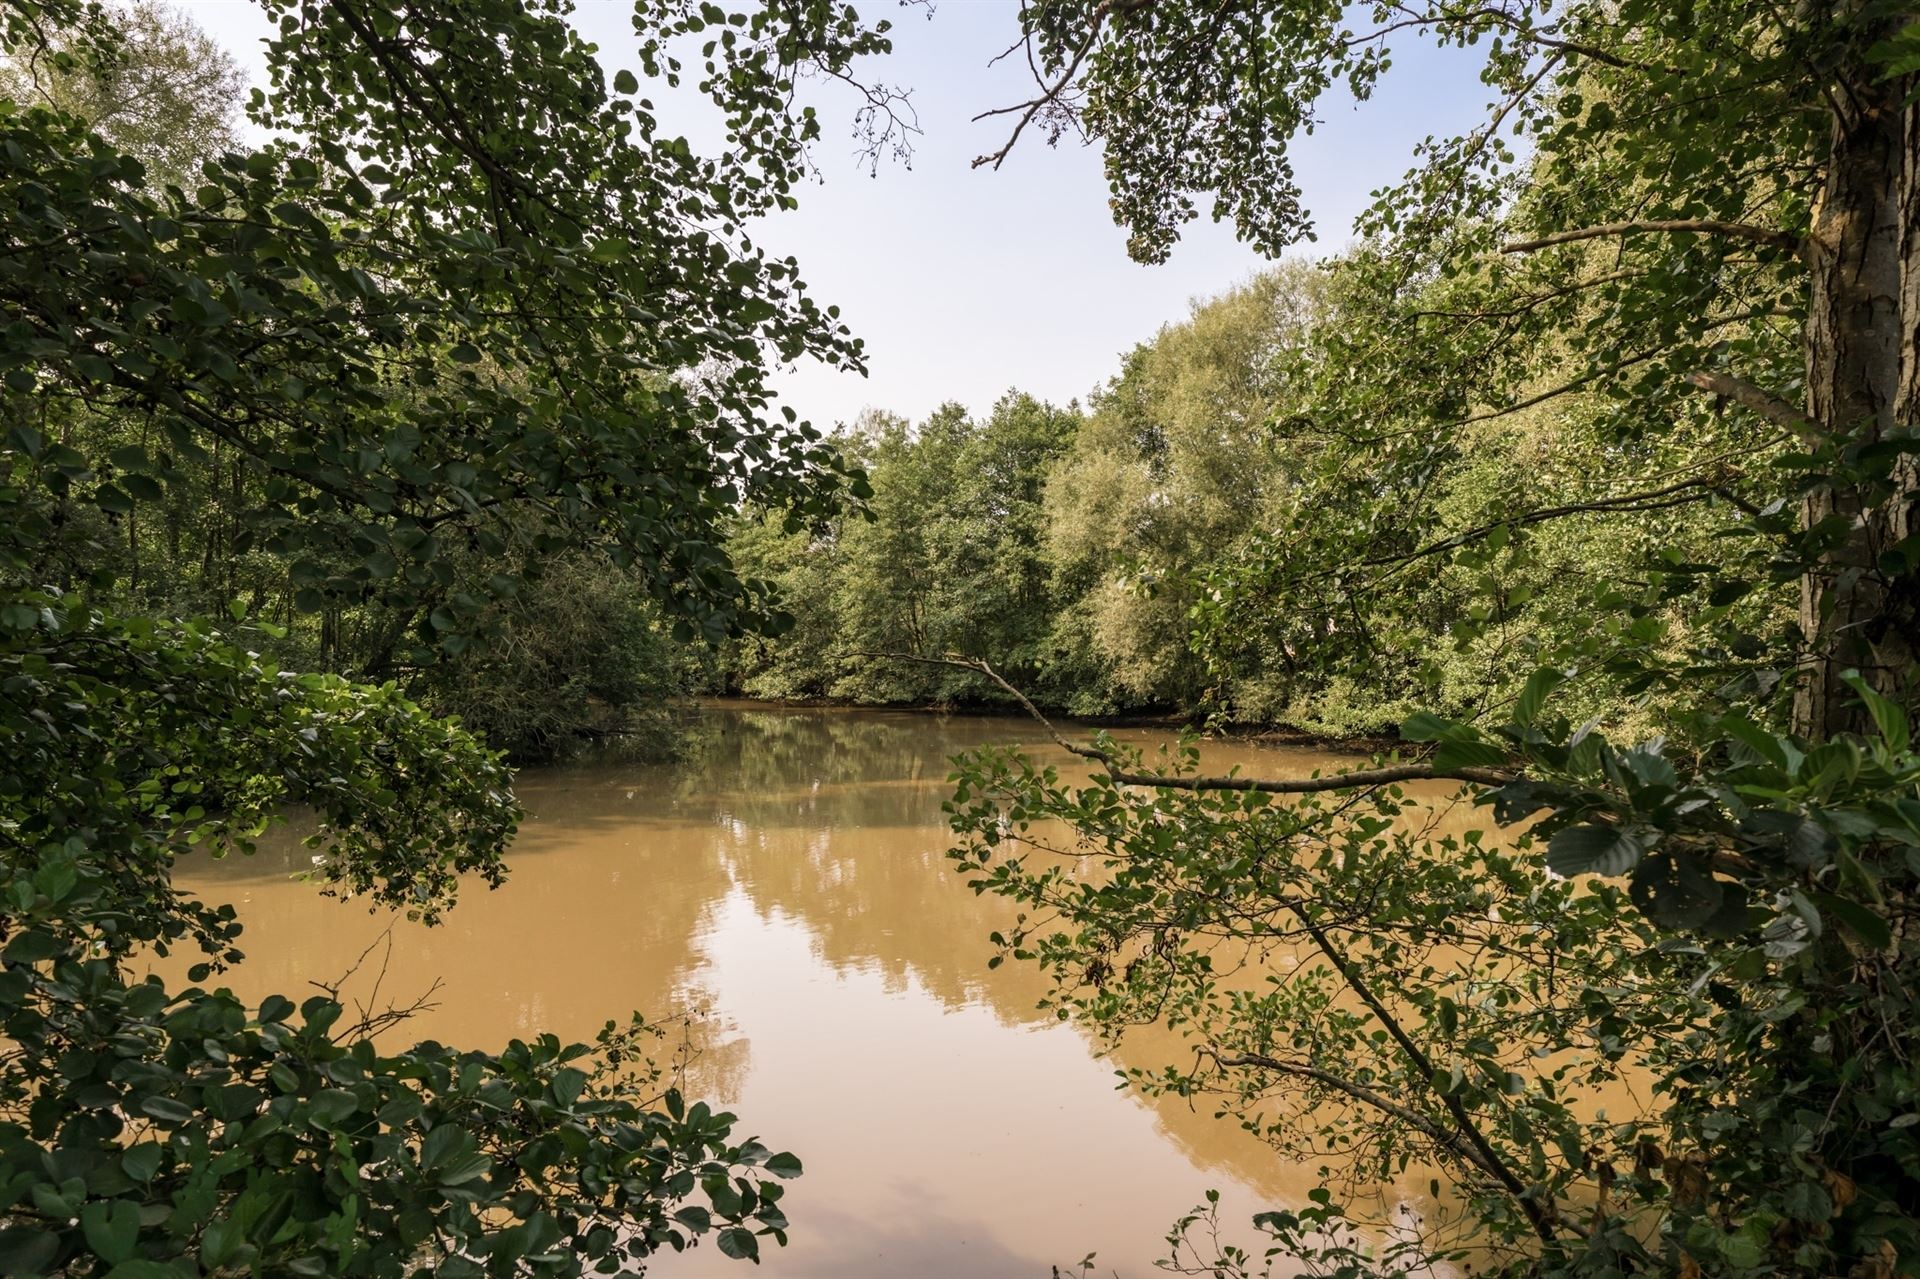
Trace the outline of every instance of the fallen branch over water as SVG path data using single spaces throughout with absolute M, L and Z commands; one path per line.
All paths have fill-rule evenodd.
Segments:
M 986 660 L 955 656 L 939 657 L 893 652 L 856 652 L 848 656 L 940 666 L 970 671 L 991 681 L 1017 701 L 1027 714 L 1043 727 L 1055 743 L 1072 754 L 1104 765 L 1111 780 L 1118 784 L 1202 792 L 1227 791 L 1279 794 L 1304 794 L 1425 780 L 1459 781 L 1482 786 L 1503 786 L 1515 780 L 1516 773 L 1483 767 L 1440 769 L 1424 763 L 1407 763 L 1299 778 L 1265 779 L 1236 776 L 1183 776 L 1133 772 L 1112 754 L 1091 743 L 1079 743 L 1068 739 L 1022 691 L 1003 677 Z

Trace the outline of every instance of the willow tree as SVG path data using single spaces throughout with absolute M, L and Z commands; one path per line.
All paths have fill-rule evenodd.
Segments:
M 1311 235 L 1289 150 L 1336 88 L 1364 99 L 1390 70 L 1393 42 L 1429 38 L 1473 58 L 1494 99 L 1478 129 L 1423 145 L 1416 167 L 1362 218 L 1363 244 L 1331 272 L 1345 311 L 1299 368 L 1308 425 L 1339 445 L 1314 547 L 1289 527 L 1216 579 L 1199 634 L 1255 626 L 1306 601 L 1359 599 L 1408 566 L 1461 563 L 1496 593 L 1542 523 L 1630 519 L 1696 502 L 1724 516 L 1716 550 L 1591 565 L 1585 632 L 1539 653 L 1540 668 L 1474 724 L 1416 714 L 1404 728 L 1433 754 L 1322 778 L 1203 777 L 1187 757 L 1150 765 L 1108 743 L 1063 742 L 1095 767 L 1088 786 L 991 752 L 963 769 L 956 856 L 977 884 L 1034 906 L 1003 946 L 1052 970 L 1060 1009 L 1108 1030 L 1164 1015 L 1199 1040 L 1197 1064 L 1142 1082 L 1193 1093 L 1220 1089 L 1246 1120 L 1299 1153 L 1361 1150 L 1381 1173 L 1420 1158 L 1449 1169 L 1468 1200 L 1467 1235 L 1514 1273 L 1914 1274 L 1919 1259 L 1914 893 L 1920 870 L 1920 769 L 1908 723 L 1916 698 L 1915 378 L 1920 376 L 1914 25 L 1894 6 L 1718 3 L 1270 4 L 1173 0 L 1038 0 L 1022 9 L 1035 93 L 991 114 L 1011 124 L 994 166 L 1026 135 L 1083 132 L 1103 146 L 1114 211 L 1137 259 L 1163 259 L 1201 203 L 1270 253 Z M 1436 541 L 1420 537 L 1432 465 L 1475 423 L 1575 402 L 1598 423 L 1590 468 L 1563 492 Z M 1428 1266 L 1444 1244 L 1363 1257 L 1325 1204 L 1268 1217 L 1284 1244 L 1347 1271 Z M 1421 780 L 1462 784 L 1507 829 L 1497 841 L 1466 832 L 1403 833 L 1426 806 L 1395 789 Z M 1607 715 L 1575 727 L 1555 699 L 1568 681 L 1607 682 L 1665 731 L 1633 746 L 1610 741 Z M 1579 1094 L 1635 1075 L 1652 1083 L 1647 1103 L 1599 1120 Z M 1798 624 L 1776 628 L 1741 601 L 1772 590 L 1796 593 Z M 1333 652 L 1360 638 L 1330 610 L 1311 643 Z
M 697 84 L 725 113 L 731 147 L 709 158 L 661 128 L 632 69 L 608 75 L 565 20 L 565 4 L 267 0 L 269 85 L 252 109 L 270 144 L 226 153 L 184 176 L 151 171 L 62 95 L 20 91 L 0 102 L 0 412 L 0 730 L 8 744 L 0 782 L 0 1263 L 5 1273 L 571 1274 L 617 1270 L 710 1233 L 735 1258 L 785 1235 L 778 1180 L 799 1170 L 634 1064 L 645 1034 L 608 1028 L 595 1051 L 544 1036 L 497 1053 L 390 1047 L 397 1016 L 346 1017 L 339 989 L 247 1007 L 228 992 L 141 978 L 150 949 L 200 951 L 193 982 L 240 958 L 233 909 L 176 891 L 173 858 L 194 845 L 240 851 L 292 801 L 318 813 L 316 875 L 327 888 L 436 920 L 465 874 L 495 884 L 518 814 L 501 759 L 396 691 L 279 669 L 257 654 L 258 618 L 223 639 L 225 620 L 114 615 L 109 542 L 215 458 L 225 470 L 236 543 L 285 563 L 300 610 L 373 600 L 412 620 L 411 661 L 469 651 L 543 558 L 586 556 L 628 566 L 683 629 L 713 635 L 778 621 L 765 592 L 732 570 L 717 529 L 745 501 L 809 519 L 860 486 L 811 428 L 772 404 L 769 365 L 805 354 L 853 367 L 860 348 L 804 288 L 795 265 L 752 244 L 748 221 L 791 204 L 818 121 L 789 106 L 796 76 L 837 74 L 887 41 L 834 3 L 738 14 L 667 0 L 636 6 L 641 75 L 676 85 L 687 72 L 674 51 L 705 33 Z M 119 84 L 145 12 L 74 0 L 12 0 L 0 10 L 0 53 L 73 86 Z M 488 568 L 467 585 L 454 562 Z

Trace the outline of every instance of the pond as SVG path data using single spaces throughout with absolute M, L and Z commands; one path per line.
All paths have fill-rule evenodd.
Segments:
M 800 1155 L 807 1172 L 788 1188 L 791 1246 L 767 1251 L 763 1274 L 847 1279 L 962 1276 L 1043 1278 L 1095 1251 L 1098 1275 L 1151 1275 L 1171 1222 L 1217 1188 L 1224 1220 L 1245 1241 L 1252 1212 L 1305 1201 L 1319 1164 L 1291 1164 L 1207 1105 L 1145 1100 L 1116 1087 L 1115 1066 L 1083 1034 L 1036 1009 L 1043 980 L 1020 963 L 988 971 L 989 934 L 1010 915 L 1001 902 L 975 897 L 945 863 L 949 757 L 988 743 L 1018 744 L 1063 767 L 1073 762 L 1027 720 L 835 709 L 705 708 L 694 720 L 688 757 L 668 765 L 600 764 L 523 772 L 517 785 L 528 814 L 499 891 L 472 886 L 440 927 L 425 929 L 331 900 L 291 878 L 307 854 L 290 838 L 248 857 L 182 867 L 182 887 L 239 908 L 248 960 L 224 979 L 251 1002 L 275 992 L 303 998 L 313 977 L 338 977 L 373 947 L 349 991 L 364 998 L 382 968 L 379 1003 L 433 995 L 405 1035 L 488 1049 L 544 1030 L 588 1040 L 608 1018 L 700 1011 L 689 1090 L 740 1114 L 736 1133 Z M 1212 746 L 1205 762 L 1276 775 L 1342 762 L 1310 751 Z M 656 1263 L 660 1276 L 749 1273 L 708 1246 Z M 1120 1050 L 1125 1064 L 1158 1065 L 1192 1056 L 1170 1037 L 1139 1036 Z

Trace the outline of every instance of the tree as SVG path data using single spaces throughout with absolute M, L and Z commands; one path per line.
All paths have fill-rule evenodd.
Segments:
M 41 105 L 82 120 L 119 149 L 140 159 L 153 190 L 195 182 L 201 164 L 222 154 L 236 144 L 235 124 L 244 88 L 241 73 L 230 56 L 183 12 L 152 0 L 140 0 L 116 16 L 117 38 L 109 56 L 92 56 L 75 42 L 76 31 L 50 31 L 46 43 L 16 49 L 0 72 L 0 93 L 21 106 Z
M 1046 545 L 1050 559 L 1073 602 L 1058 613 L 1063 649 L 1077 641 L 1101 659 L 1113 695 L 1137 704 L 1203 705 L 1208 676 L 1189 638 L 1197 573 L 1222 560 L 1288 508 L 1288 491 L 1308 469 L 1312 446 L 1274 428 L 1296 410 L 1284 371 L 1318 324 L 1320 280 L 1311 268 L 1282 266 L 1195 308 L 1186 322 L 1167 326 L 1125 358 L 1122 370 L 1094 400 L 1088 423 L 1048 480 Z M 1235 700 L 1257 715 L 1278 708 L 1243 697 Z
M 616 738 L 640 746 L 640 757 L 669 758 L 676 748 L 669 699 L 692 690 L 700 678 L 701 649 L 673 642 L 657 608 L 627 570 L 575 554 L 554 560 L 512 600 L 493 603 L 482 625 L 489 639 L 427 669 L 417 679 L 437 713 L 457 716 L 462 725 L 516 760 L 549 760 L 578 745 Z
M 1492 594 L 1537 530 L 1696 506 L 1721 511 L 1725 533 L 1698 558 L 1662 552 L 1595 577 L 1584 592 L 1585 632 L 1541 649 L 1535 671 L 1472 722 L 1416 713 L 1403 730 L 1434 753 L 1323 778 L 1204 778 L 1179 759 L 1152 768 L 1106 744 L 1072 743 L 1098 771 L 1079 789 L 1018 761 L 984 756 L 965 769 L 956 820 L 976 883 L 1051 908 L 1005 946 L 1052 968 L 1068 1008 L 1109 1027 L 1143 1012 L 1183 1018 L 1204 1046 L 1202 1068 L 1165 1084 L 1357 1103 L 1390 1158 L 1434 1156 L 1465 1180 L 1480 1241 L 1533 1240 L 1499 1262 L 1512 1272 L 1911 1273 L 1920 1249 L 1911 1002 L 1920 793 L 1912 742 L 1916 576 L 1912 225 L 1914 28 L 1908 15 L 1865 3 L 1786 11 L 1765 5 L 1286 6 L 1049 0 L 1022 10 L 1037 86 L 1011 130 L 1081 128 L 1104 145 L 1114 207 L 1137 258 L 1162 258 L 1205 191 L 1248 240 L 1274 252 L 1311 233 L 1286 155 L 1332 85 L 1365 97 L 1390 64 L 1393 34 L 1478 46 L 1495 102 L 1480 130 L 1423 147 L 1420 165 L 1363 220 L 1370 241 L 1336 277 L 1365 324 L 1342 324 L 1317 355 L 1308 420 L 1348 443 L 1349 531 L 1322 556 L 1273 555 L 1215 585 L 1261 606 L 1200 617 L 1201 636 L 1266 615 L 1281 626 L 1334 567 L 1337 600 L 1360 598 L 1399 566 L 1468 564 Z M 1574 491 L 1507 506 L 1479 526 L 1423 540 L 1429 479 L 1474 426 L 1577 397 L 1598 398 L 1591 476 Z M 1583 1053 L 1588 1085 L 1639 1062 L 1653 1070 L 1655 1103 L 1587 1147 L 1541 1137 L 1570 1118 L 1554 1070 L 1515 1071 L 1501 1045 Z M 1406 810 L 1390 787 L 1421 779 L 1464 783 L 1521 849 L 1545 847 L 1545 864 L 1487 855 L 1473 837 L 1403 844 L 1384 822 Z M 1570 692 L 1604 682 L 1637 698 L 1662 734 L 1630 747 L 1611 742 L 1606 715 L 1577 728 L 1561 710 Z M 1369 1260 L 1326 1233 L 1326 1205 L 1266 1219 L 1284 1243 L 1344 1269 L 1422 1264 L 1429 1252 Z M 1212 966 L 1300 943 L 1308 956 L 1262 992 L 1236 987 Z M 1800 594 L 1798 626 L 1783 634 L 1742 601 L 1783 584 Z M 1356 645 L 1355 632 L 1322 627 L 1314 660 Z M 1490 907 L 1513 926 L 1476 941 L 1469 918 Z M 1076 832 L 1070 845 L 1039 835 L 1055 817 Z M 1529 955 L 1536 929 L 1566 944 Z M 1333 793 L 1338 804 L 1256 798 Z M 1411 536 L 1380 517 L 1414 514 Z
M 977 685 L 935 664 L 876 665 L 861 656 L 880 653 L 932 656 L 954 651 L 1002 654 L 1040 677 L 1048 696 L 1065 695 L 1071 684 L 1056 677 L 1045 640 L 1057 602 L 1041 546 L 1045 479 L 1080 425 L 1078 408 L 1061 409 L 1011 391 L 980 421 L 956 403 L 942 406 L 915 428 L 894 415 L 869 414 L 847 435 L 847 450 L 868 475 L 873 493 L 859 514 L 817 529 L 765 520 L 746 525 L 734 535 L 743 559 L 774 579 L 800 616 L 798 626 L 770 641 L 748 641 L 733 652 L 733 676 L 758 695 L 833 696 L 874 703 L 934 703 L 980 696 Z
M 281 669 L 256 649 L 285 637 L 254 600 L 233 600 L 231 640 L 208 623 L 111 609 L 140 515 L 162 513 L 183 486 L 216 494 L 224 553 L 283 565 L 295 610 L 327 616 L 374 603 L 401 620 L 392 650 L 414 665 L 472 654 L 502 629 L 538 560 L 610 562 L 690 634 L 778 624 L 764 587 L 739 577 L 717 542 L 740 502 L 764 502 L 811 519 L 864 487 L 813 429 L 770 405 L 769 356 L 858 364 L 858 344 L 806 294 L 792 262 L 768 258 L 745 238 L 746 220 L 789 204 L 818 120 L 789 106 L 803 70 L 837 74 L 887 41 L 836 4 L 770 9 L 718 22 L 709 8 L 667 0 L 637 8 L 643 74 L 677 84 L 681 40 L 709 31 L 699 82 L 725 111 L 736 146 L 715 160 L 662 133 L 630 70 L 607 77 L 553 4 L 269 3 L 271 88 L 253 107 L 270 145 L 221 155 L 175 184 L 54 96 L 0 103 L 0 289 L 9 321 L 0 331 L 0 719 L 10 747 L 0 778 L 0 1025 L 0 1268 L 12 1273 L 171 1273 L 238 1268 L 304 1274 L 570 1274 L 628 1266 L 711 1233 L 725 1255 L 757 1258 L 760 1238 L 785 1239 L 779 1180 L 799 1171 L 640 1062 L 645 1028 L 609 1029 L 592 1049 L 543 1037 L 496 1054 L 374 1045 L 398 1014 L 347 1024 L 339 992 L 245 1009 L 225 990 L 174 989 L 134 974 L 142 947 L 201 951 L 195 982 L 240 959 L 232 908 L 185 899 L 172 885 L 172 860 L 190 845 L 237 853 L 290 802 L 317 810 L 316 875 L 328 889 L 436 918 L 465 874 L 493 884 L 518 815 L 501 758 L 397 689 Z M 109 86 L 139 60 L 142 16 L 78 0 L 16 1 L 0 12 L 0 52 L 69 86 Z
M 1789 553 L 1803 562 L 1805 650 L 1796 681 L 1796 726 L 1809 734 L 1867 726 L 1839 673 L 1858 667 L 1883 691 L 1903 689 L 1911 676 L 1913 467 L 1903 431 L 1920 356 L 1898 339 L 1908 244 L 1896 199 L 1912 163 L 1900 129 L 1910 110 L 1907 20 L 1862 3 L 1791 16 L 1738 3 L 1702 12 L 1651 1 L 1618 10 L 1576 4 L 1554 18 L 1542 5 L 1380 7 L 1356 28 L 1343 5 L 1263 6 L 1061 1 L 1031 5 L 1023 20 L 1040 75 L 1036 96 L 1010 109 L 1017 127 L 1077 125 L 1105 145 L 1115 211 L 1141 260 L 1162 259 L 1204 190 L 1247 239 L 1273 253 L 1311 234 L 1286 153 L 1322 93 L 1340 83 L 1364 99 L 1391 63 L 1388 35 L 1410 30 L 1452 45 L 1487 45 L 1483 78 L 1500 96 L 1483 129 L 1424 149 L 1422 165 L 1377 204 L 1362 228 L 1393 240 L 1383 266 L 1403 291 L 1438 273 L 1475 276 L 1479 302 L 1420 334 L 1440 355 L 1401 367 L 1448 370 L 1422 390 L 1444 423 L 1447 408 L 1491 410 L 1586 389 L 1620 393 L 1641 429 L 1691 412 L 1704 391 L 1823 455 Z M 1411 350 L 1379 342 L 1372 370 Z M 1529 144 L 1530 160 L 1517 160 L 1514 136 Z

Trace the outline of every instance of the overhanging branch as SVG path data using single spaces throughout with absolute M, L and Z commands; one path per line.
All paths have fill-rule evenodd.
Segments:
M 1286 1060 L 1259 1053 L 1244 1052 L 1227 1055 L 1212 1047 L 1203 1050 L 1219 1068 L 1258 1069 L 1322 1084 L 1390 1117 L 1419 1132 L 1437 1145 L 1482 1173 L 1497 1178 L 1498 1168 L 1489 1165 L 1469 1141 L 1429 1116 L 1393 1100 L 1370 1088 L 1311 1064 Z
M 1789 403 L 1753 384 L 1725 372 L 1700 370 L 1686 375 L 1685 381 L 1698 388 L 1722 396 L 1803 437 L 1814 438 L 1821 434 L 1817 426 L 1806 414 Z
M 1017 114 L 1018 118 L 1007 140 L 997 151 L 975 157 L 970 167 L 999 169 L 1014 148 L 1024 131 L 1042 112 L 1059 105 L 1085 60 L 1094 47 L 1106 22 L 1112 14 L 1151 8 L 1156 0 L 1102 0 L 1095 6 L 1085 36 L 1061 72 L 1051 83 L 1041 80 L 1039 93 L 1031 99 L 1011 106 L 989 109 L 973 117 L 974 123 L 1000 116 Z M 994 58 L 996 62 L 1005 57 L 1004 53 Z M 1034 65 L 1030 54 L 1029 64 Z
M 1650 233 L 1700 234 L 1741 240 L 1783 249 L 1797 256 L 1802 253 L 1805 243 L 1801 238 L 1778 230 L 1752 224 L 1706 219 L 1656 219 L 1614 222 L 1564 231 L 1529 240 L 1509 242 L 1501 247 L 1504 254 L 1528 253 L 1555 246 L 1595 239 Z
M 1713 477 L 1696 477 L 1661 488 L 1613 497 L 1538 509 L 1471 529 L 1408 552 L 1377 556 L 1360 562 L 1363 568 L 1397 566 L 1462 548 L 1487 536 L 1502 527 L 1517 528 L 1582 514 L 1597 513 L 1623 514 L 1649 512 L 1692 503 L 1717 495 L 1732 501 L 1738 501 L 1727 491 L 1724 480 Z
M 850 657 L 907 662 L 966 670 L 988 679 L 1017 701 L 1060 747 L 1073 755 L 1101 764 L 1114 784 L 1202 792 L 1253 792 L 1269 794 L 1308 794 L 1425 780 L 1454 781 L 1489 787 L 1503 786 L 1515 780 L 1516 774 L 1505 770 L 1474 767 L 1439 769 L 1424 763 L 1408 763 L 1299 778 L 1265 779 L 1236 776 L 1177 776 L 1132 772 L 1110 753 L 1090 744 L 1076 743 L 1062 734 L 1028 697 L 983 660 L 953 656 L 937 657 L 895 652 L 853 652 Z

